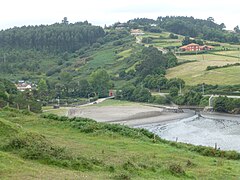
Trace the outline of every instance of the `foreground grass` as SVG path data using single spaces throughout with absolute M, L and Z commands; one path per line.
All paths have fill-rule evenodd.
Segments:
M 57 121 L 49 118 L 42 118 L 38 116 L 30 114 L 25 114 L 15 111 L 0 111 L 0 120 L 1 124 L 0 133 L 0 147 L 5 147 L 0 149 L 0 179 L 30 179 L 34 178 L 39 179 L 237 179 L 240 175 L 240 164 L 239 160 L 228 160 L 224 158 L 202 156 L 198 153 L 189 151 L 183 148 L 175 147 L 163 141 L 154 141 L 151 134 L 138 130 L 133 130 L 117 125 L 98 124 L 88 120 L 79 120 L 66 121 L 66 118 L 61 118 Z M 63 152 L 58 150 L 54 156 L 46 151 L 42 154 L 40 159 L 28 158 L 31 151 L 24 152 L 25 148 L 34 147 L 36 144 L 41 147 L 45 144 L 45 149 L 58 149 L 64 148 Z M 12 140 L 27 138 L 22 133 L 27 133 L 35 139 L 35 142 L 27 141 L 28 145 L 16 150 L 7 148 Z M 77 159 L 81 160 L 74 166 L 70 165 Z M 38 151 L 35 149 L 33 153 Z M 22 168 L 19 168 L 20 164 Z M 41 142 L 42 144 L 36 143 Z

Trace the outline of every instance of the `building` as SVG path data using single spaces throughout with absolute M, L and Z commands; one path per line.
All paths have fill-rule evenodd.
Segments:
M 131 31 L 131 35 L 138 36 L 146 34 L 140 29 L 132 29 Z
M 189 44 L 185 46 L 180 47 L 181 50 L 184 51 L 199 51 L 208 50 L 212 50 L 215 48 L 213 46 L 209 46 L 205 45 L 201 46 L 198 44 L 192 43 L 190 44 Z
M 125 23 L 121 23 L 117 25 L 116 25 L 115 29 L 118 30 L 122 30 L 127 28 L 127 24 Z
M 117 91 L 115 90 L 109 90 L 109 97 L 117 96 L 116 95 Z
M 21 91 L 30 90 L 31 92 L 32 88 L 32 85 L 24 82 L 18 82 L 20 83 L 16 84 L 17 90 Z

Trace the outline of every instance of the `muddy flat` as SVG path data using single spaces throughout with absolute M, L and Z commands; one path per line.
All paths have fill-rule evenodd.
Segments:
M 99 122 L 103 122 L 116 123 L 122 124 L 130 126 L 137 126 L 147 124 L 164 123 L 170 121 L 174 121 L 193 116 L 194 113 L 189 111 L 188 112 L 178 113 L 164 112 L 162 108 L 152 107 L 141 105 L 133 105 L 129 106 L 105 106 L 101 107 L 95 106 L 90 106 L 82 108 L 74 108 L 69 110 L 68 115 L 68 116 L 72 117 L 76 116 L 77 117 L 84 117 L 93 119 Z

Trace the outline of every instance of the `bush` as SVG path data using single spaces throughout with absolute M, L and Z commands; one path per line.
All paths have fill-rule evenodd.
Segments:
M 178 36 L 173 34 L 172 32 L 169 36 L 170 39 L 178 39 Z
M 178 91 L 179 91 L 177 87 L 171 87 L 169 91 L 171 92 L 169 92 L 171 97 L 174 97 L 178 96 Z
M 160 96 L 156 96 L 153 102 L 153 103 L 158 104 L 168 104 L 169 102 L 167 99 L 167 98 Z
M 125 174 L 122 173 L 122 174 L 115 176 L 114 179 L 119 180 L 130 180 L 131 178 L 129 175 Z
M 229 64 L 222 66 L 207 66 L 206 70 L 209 71 L 210 70 L 224 68 L 236 66 L 240 66 L 240 63 L 236 63 L 234 64 Z
M 172 174 L 177 175 L 184 175 L 185 173 L 185 172 L 181 165 L 179 164 L 174 164 L 176 163 L 172 164 L 169 166 L 169 170 Z
M 93 158 L 89 159 L 82 157 L 76 157 L 66 151 L 66 149 L 61 147 L 55 146 L 49 141 L 48 141 L 46 137 L 35 133 L 22 133 L 24 134 L 19 134 L 11 139 L 10 140 L 7 145 L 6 145 L 2 148 L 6 151 L 12 151 L 16 153 L 20 154 L 21 157 L 28 159 L 34 160 L 38 160 L 43 163 L 54 165 L 61 167 L 65 167 L 77 170 L 90 170 L 94 168 L 94 166 L 104 166 L 102 162 L 98 160 Z
M 214 108 L 215 111 L 220 112 L 228 112 L 232 110 L 234 108 L 233 101 L 226 97 L 219 97 L 215 99 L 213 108 Z

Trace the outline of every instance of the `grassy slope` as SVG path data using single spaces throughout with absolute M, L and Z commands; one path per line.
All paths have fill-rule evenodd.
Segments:
M 88 134 L 82 133 L 77 129 L 71 127 L 69 123 L 43 119 L 33 115 L 28 116 L 12 112 L 4 111 L 0 111 L 1 122 L 9 124 L 9 122 L 14 130 L 17 123 L 21 131 L 35 132 L 43 135 L 53 143 L 58 146 L 65 147 L 70 152 L 75 155 L 80 155 L 87 158 L 91 157 L 103 162 L 106 167 L 113 166 L 115 170 L 112 172 L 105 168 L 82 171 L 76 171 L 68 168 L 62 169 L 56 166 L 41 163 L 37 161 L 23 159 L 16 154 L 0 151 L 0 177 L 6 179 L 63 179 L 67 178 L 74 179 L 109 179 L 126 176 L 135 179 L 193 179 L 197 178 L 208 179 L 234 179 L 240 176 L 240 161 L 232 161 L 220 158 L 213 158 L 201 156 L 195 153 L 186 151 L 182 149 L 178 149 L 167 144 L 159 143 L 152 143 L 151 141 L 140 138 L 136 139 L 124 137 L 116 133 L 107 134 L 107 133 Z M 169 170 L 170 164 L 179 164 L 185 169 L 186 175 L 174 175 Z M 190 166 L 187 166 L 188 159 L 194 164 Z M 4 137 L 7 130 L 4 133 L 0 130 L 0 136 Z M 22 168 L 19 168 L 20 164 Z
M 231 64 L 235 63 L 240 62 L 239 58 L 240 52 L 237 50 L 240 46 L 238 45 L 232 45 L 225 43 L 221 43 L 221 46 L 215 48 L 221 50 L 227 48 L 231 51 L 218 51 L 213 54 L 188 55 L 182 56 L 178 56 L 179 63 L 180 62 L 188 60 L 193 60 L 191 61 L 197 60 L 197 62 L 188 63 L 169 69 L 166 76 L 168 78 L 176 78 L 174 77 L 182 78 L 189 85 L 194 85 L 203 83 L 212 84 L 229 85 L 236 84 L 240 83 L 239 79 L 240 75 L 239 67 L 234 67 L 223 69 L 219 69 L 210 71 L 206 71 L 207 66 L 222 66 L 227 64 Z M 154 41 L 150 44 L 161 48 L 169 46 L 181 46 L 181 42 L 184 36 L 179 36 L 179 39 L 167 39 L 170 33 L 166 32 L 162 33 L 147 33 L 142 37 L 152 37 Z M 213 43 L 218 43 L 216 42 L 210 42 Z
M 203 55 L 181 56 L 181 59 L 190 60 L 197 60 L 197 62 L 188 63 L 172 68 L 167 71 L 167 78 L 171 78 L 178 77 L 184 79 L 188 85 L 194 85 L 203 83 L 212 84 L 218 84 L 225 85 L 238 84 L 240 83 L 239 78 L 240 74 L 239 67 L 231 67 L 222 69 L 218 69 L 209 71 L 206 71 L 207 66 L 222 66 L 228 64 L 233 64 L 239 62 L 237 58 L 220 56 L 208 54 Z

